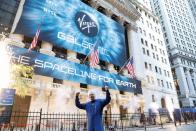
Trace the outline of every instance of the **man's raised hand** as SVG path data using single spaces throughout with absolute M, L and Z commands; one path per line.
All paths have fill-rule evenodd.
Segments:
M 76 95 L 78 98 L 80 94 L 80 92 L 77 92 Z

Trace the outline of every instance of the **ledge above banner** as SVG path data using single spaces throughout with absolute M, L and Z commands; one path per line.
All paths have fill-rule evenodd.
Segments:
M 102 87 L 107 86 L 112 89 L 119 90 L 127 92 L 131 92 L 135 93 L 142 94 L 141 83 L 141 81 L 134 79 L 128 78 L 124 76 L 119 75 L 108 72 L 102 70 L 91 68 L 88 66 L 72 62 L 67 60 L 54 57 L 39 53 L 34 51 L 28 52 L 28 50 L 24 48 L 16 47 L 18 46 L 9 45 L 9 50 L 13 51 L 12 52 L 12 57 L 11 55 L 12 61 L 13 61 L 17 63 L 22 64 L 29 66 L 33 66 L 34 68 L 35 73 L 40 75 L 47 76 L 59 79 L 71 81 L 81 83 L 97 86 Z

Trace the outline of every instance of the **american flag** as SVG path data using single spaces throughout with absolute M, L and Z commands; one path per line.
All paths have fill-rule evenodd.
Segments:
M 126 69 L 127 68 L 130 75 L 131 76 L 134 78 L 136 77 L 135 74 L 134 68 L 133 65 L 133 57 L 130 58 L 132 59 L 129 59 L 126 65 Z
M 40 29 L 39 28 L 36 32 L 36 35 L 35 35 L 31 44 L 29 48 L 29 50 L 30 50 L 36 47 L 38 39 L 40 33 Z
M 90 66 L 93 67 L 94 67 L 99 64 L 99 54 L 98 47 L 98 43 L 96 43 L 91 52 L 90 57 Z

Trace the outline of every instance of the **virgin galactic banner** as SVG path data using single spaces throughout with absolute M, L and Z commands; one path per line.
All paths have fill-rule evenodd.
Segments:
M 142 94 L 141 83 L 141 81 L 123 76 L 104 71 L 98 69 L 92 68 L 88 66 L 76 63 L 59 58 L 46 55 L 32 51 L 30 53 L 27 49 L 18 47 L 16 46 L 10 45 L 10 49 L 12 53 L 12 61 L 15 63 L 21 64 L 29 66 L 33 66 L 36 74 L 47 76 L 59 79 L 71 81 L 81 83 L 97 86 L 101 87 L 106 86 L 107 86 L 112 89 L 135 93 Z
M 24 34 L 25 36 L 34 37 L 37 29 L 40 28 L 41 32 L 39 38 L 40 39 L 51 43 L 58 47 L 60 47 L 78 52 L 83 54 L 88 55 L 91 50 L 97 42 L 99 49 L 99 56 L 101 60 L 121 66 L 125 63 L 126 59 L 125 41 L 124 34 L 124 28 L 120 24 L 87 5 L 79 0 L 26 0 L 23 8 L 23 12 L 16 29 L 14 33 L 20 34 Z

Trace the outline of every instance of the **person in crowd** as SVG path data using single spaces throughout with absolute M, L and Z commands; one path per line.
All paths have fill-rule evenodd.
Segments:
M 89 102 L 81 104 L 79 98 L 80 92 L 78 92 L 76 93 L 75 104 L 79 109 L 82 109 L 86 111 L 87 115 L 88 131 L 104 131 L 104 129 L 102 119 L 102 115 L 103 109 L 108 103 L 109 105 L 110 99 L 111 101 L 110 93 L 107 87 L 105 87 L 106 95 L 106 99 L 96 99 L 96 92 L 92 90 L 93 91 L 89 91 L 88 95 L 90 100 Z
M 181 125 L 181 115 L 180 110 L 176 110 L 178 109 L 174 110 L 173 115 L 174 119 L 174 123 L 176 127 L 178 121 L 179 121 L 179 125 Z

